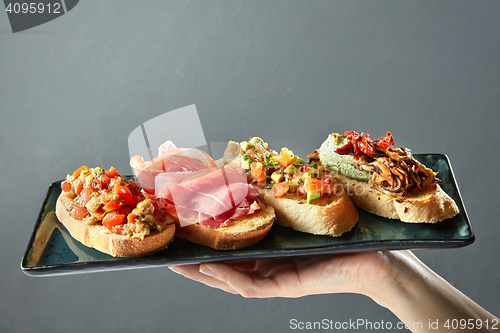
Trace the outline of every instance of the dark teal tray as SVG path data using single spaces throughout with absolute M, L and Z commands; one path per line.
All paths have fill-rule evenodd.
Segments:
M 177 238 L 171 243 L 167 249 L 148 256 L 131 258 L 116 258 L 83 245 L 72 238 L 55 216 L 54 211 L 55 203 L 60 193 L 60 180 L 50 185 L 21 264 L 21 269 L 29 276 L 48 276 L 164 266 L 242 259 L 324 254 L 368 251 L 388 249 L 448 248 L 465 246 L 474 242 L 475 238 L 470 224 L 447 156 L 442 154 L 416 154 L 415 158 L 435 171 L 439 171 L 439 178 L 444 182 L 441 186 L 456 202 L 461 212 L 457 216 L 436 224 L 410 224 L 384 218 L 359 210 L 359 221 L 351 231 L 337 238 L 326 236 L 317 236 L 299 232 L 275 224 L 267 236 L 258 244 L 241 250 L 221 251 L 202 246 Z

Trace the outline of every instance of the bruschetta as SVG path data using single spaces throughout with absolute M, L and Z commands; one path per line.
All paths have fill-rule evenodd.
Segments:
M 452 217 L 458 214 L 459 210 L 454 200 L 441 189 L 438 174 L 416 160 L 408 148 L 392 148 L 394 140 L 389 131 L 385 136 L 372 141 L 370 135 L 363 133 L 359 134 L 353 131 L 348 131 L 343 134 L 333 133 L 325 140 L 319 149 L 309 155 L 310 161 L 318 164 L 332 172 L 339 183 L 357 207 L 377 215 L 410 223 L 436 223 Z
M 141 256 L 165 249 L 174 238 L 175 226 L 173 218 L 168 215 L 165 210 L 159 207 L 155 196 L 140 190 L 139 186 L 134 180 L 125 180 L 113 167 L 106 171 L 101 168 L 90 168 L 83 166 L 68 176 L 61 184 L 62 191 L 56 203 L 56 216 L 74 238 L 83 244 L 116 257 L 128 257 Z

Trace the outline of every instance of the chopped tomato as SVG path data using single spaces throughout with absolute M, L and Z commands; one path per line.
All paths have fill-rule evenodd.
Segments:
M 102 187 L 103 189 L 108 187 L 108 186 L 110 182 L 110 177 L 106 176 L 108 175 L 103 174 L 101 175 L 99 180 L 101 181 Z
M 93 191 L 90 188 L 86 187 L 84 189 L 80 191 L 80 195 L 82 199 L 85 204 L 89 201 L 91 200 Z
M 152 194 L 146 193 L 145 198 L 146 199 L 151 199 L 154 203 L 156 200 L 156 196 Z
M 284 195 L 289 189 L 289 185 L 288 181 L 286 181 L 276 184 L 272 187 L 274 196 L 277 198 L 278 198 Z
M 107 211 L 111 211 L 118 210 L 121 206 L 121 202 L 115 201 L 111 201 L 107 203 L 104 208 Z
M 129 189 L 132 191 L 138 191 L 140 188 L 137 182 L 133 181 L 131 178 L 129 181 L 128 179 Z
M 137 220 L 137 216 L 132 213 L 129 213 L 127 216 L 127 222 L 130 223 L 135 223 Z
M 78 182 L 76 188 L 76 194 L 79 195 L 80 195 L 81 191 L 82 193 L 83 188 L 83 184 L 80 182 Z
M 97 209 L 92 215 L 93 218 L 99 221 L 103 220 L 104 216 L 105 218 L 106 210 L 102 207 L 101 207 Z
M 71 185 L 68 181 L 64 181 L 61 185 L 61 187 L 62 191 L 67 192 L 69 192 L 71 189 Z
M 128 187 L 122 186 L 117 186 L 116 188 L 116 192 L 120 198 L 121 199 L 123 200 L 123 204 L 126 205 L 135 205 L 140 201 L 139 197 L 133 195 Z
M 73 179 L 78 179 L 80 176 L 81 172 L 89 168 L 87 166 L 83 166 L 74 171 L 72 175 Z
M 94 179 L 91 184 L 91 187 L 94 192 L 97 192 L 103 188 L 103 186 L 101 181 L 97 179 Z
M 103 225 L 106 227 L 111 230 L 113 226 L 117 226 L 125 222 L 125 216 L 124 214 L 112 213 L 107 213 L 102 221 Z
M 335 187 L 335 183 L 332 182 L 324 179 L 322 181 L 321 193 L 324 194 L 329 194 L 334 192 Z
M 85 207 L 78 205 L 73 205 L 73 206 L 70 212 L 70 216 L 78 220 L 80 220 L 87 216 L 87 210 Z
M 105 176 L 106 174 L 109 178 L 113 178 L 119 176 L 120 176 L 116 169 L 113 167 L 111 167 L 110 170 L 105 172 Z
M 131 213 L 132 209 L 130 206 L 123 205 L 115 212 L 117 213 L 127 215 L 130 213 Z
M 114 226 L 109 230 L 113 232 L 115 233 L 120 234 L 121 234 L 121 233 L 123 229 L 123 225 L 121 223 L 120 225 Z

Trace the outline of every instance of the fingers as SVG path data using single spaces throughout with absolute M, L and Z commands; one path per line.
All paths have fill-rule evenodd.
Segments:
M 199 264 L 193 264 L 191 265 L 173 266 L 169 266 L 169 269 L 176 273 L 184 276 L 188 278 L 202 283 L 211 287 L 220 289 L 227 292 L 234 294 L 239 294 L 234 289 L 225 283 L 206 274 L 202 274 L 199 270 Z
M 336 254 L 308 257 L 309 256 L 235 261 L 231 261 L 223 263 L 207 263 L 199 265 L 191 265 L 179 266 L 170 269 L 187 277 L 213 287 L 232 293 L 237 293 L 245 297 L 297 297 L 311 294 L 326 293 L 351 292 L 368 294 L 375 287 L 386 277 L 387 253 L 372 252 L 367 253 Z
M 253 271 L 257 268 L 256 267 L 258 261 L 254 259 L 250 259 L 246 260 L 240 260 L 223 262 L 228 265 L 229 265 L 235 269 L 239 270 L 240 271 Z
M 289 269 L 293 265 L 289 264 L 287 268 L 282 264 L 282 269 L 274 268 L 274 272 L 268 276 L 259 275 L 256 271 L 247 272 L 237 270 L 229 264 L 219 263 L 200 264 L 200 271 L 204 274 L 208 274 L 212 277 L 226 284 L 232 289 L 244 297 L 260 298 L 271 297 L 292 297 L 303 296 L 293 287 L 297 286 L 296 280 L 288 278 L 291 275 L 295 275 L 295 268 Z

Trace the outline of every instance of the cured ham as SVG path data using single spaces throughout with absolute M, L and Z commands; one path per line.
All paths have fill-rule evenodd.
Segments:
M 196 149 L 177 148 L 172 142 L 168 141 L 159 148 L 159 157 L 145 163 L 142 157 L 136 156 L 132 158 L 131 165 L 140 184 L 146 192 L 154 193 L 156 197 L 163 200 L 165 208 L 178 217 L 181 226 L 195 223 L 199 223 L 209 228 L 215 228 L 221 225 L 228 225 L 231 221 L 247 214 L 251 214 L 260 208 L 256 192 L 247 182 L 246 174 L 229 168 L 216 168 L 210 156 L 204 152 Z
M 177 148 L 170 140 L 160 146 L 159 151 L 159 156 L 148 162 L 144 161 L 143 157 L 139 156 L 132 157 L 130 164 L 134 171 L 136 177 L 143 189 L 150 194 L 154 194 L 155 190 L 155 179 L 159 174 L 166 173 L 171 173 L 173 177 L 179 177 L 176 182 L 180 182 L 186 177 L 194 175 L 194 172 L 204 169 L 214 168 L 215 166 L 211 157 L 206 153 L 200 150 L 192 148 Z

